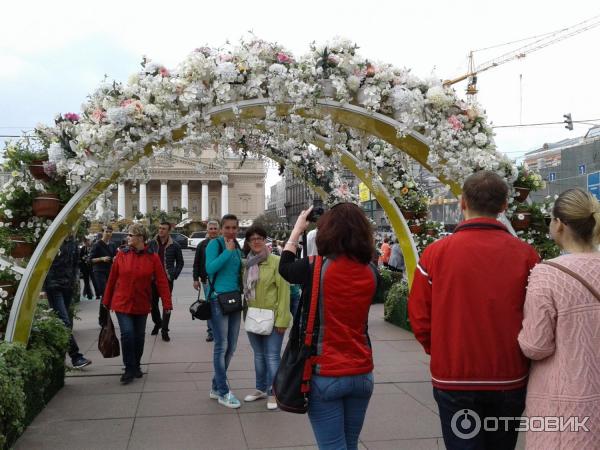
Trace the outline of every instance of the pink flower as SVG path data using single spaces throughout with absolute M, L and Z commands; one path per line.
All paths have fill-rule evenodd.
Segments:
M 233 60 L 233 56 L 230 54 L 221 54 L 218 56 L 218 60 L 221 62 L 229 62 Z
M 169 73 L 168 69 L 162 66 L 159 69 L 159 74 L 163 77 L 168 77 L 169 75 Z
M 339 64 L 340 60 L 340 59 L 337 55 L 333 54 L 329 54 L 327 60 L 329 64 L 336 66 Z
M 121 102 L 121 107 L 126 107 L 132 104 L 133 104 L 137 112 L 141 112 L 143 110 L 143 106 L 141 102 L 138 100 L 130 99 L 126 99 Z
M 96 123 L 100 123 L 104 120 L 106 116 L 106 112 L 102 109 L 100 108 L 96 108 L 92 113 L 92 118 Z
M 279 63 L 288 64 L 292 62 L 293 61 L 291 57 L 282 52 L 278 52 L 277 55 L 277 60 Z
M 462 122 L 456 115 L 452 115 L 447 119 L 450 124 L 454 130 L 462 130 L 464 126 Z
M 80 116 L 78 114 L 74 113 L 65 113 L 63 118 L 72 122 L 77 122 L 80 120 Z

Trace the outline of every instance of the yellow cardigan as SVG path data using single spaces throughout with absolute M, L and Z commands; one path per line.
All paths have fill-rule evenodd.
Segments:
M 250 307 L 254 307 L 264 309 L 270 309 L 274 311 L 275 321 L 274 327 L 288 328 L 291 324 L 292 316 L 290 312 L 290 286 L 279 274 L 278 270 L 279 264 L 279 256 L 270 254 L 265 262 L 259 263 L 259 277 L 257 282 L 255 299 L 247 304 Z

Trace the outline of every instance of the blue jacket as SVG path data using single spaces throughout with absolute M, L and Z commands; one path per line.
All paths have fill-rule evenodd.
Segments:
M 212 297 L 222 293 L 240 290 L 241 282 L 241 250 L 239 249 L 236 240 L 236 249 L 232 250 L 228 250 L 225 245 L 224 238 L 221 236 L 211 240 L 207 246 L 206 251 L 206 271 L 211 284 L 217 273 Z

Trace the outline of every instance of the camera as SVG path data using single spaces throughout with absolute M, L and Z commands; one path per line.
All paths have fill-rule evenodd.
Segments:
M 324 208 L 321 206 L 314 206 L 313 208 L 307 217 L 307 221 L 316 223 L 321 216 L 324 212 Z

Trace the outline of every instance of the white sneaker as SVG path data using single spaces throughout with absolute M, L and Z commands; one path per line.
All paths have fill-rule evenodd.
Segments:
M 267 394 L 265 392 L 258 390 L 257 390 L 252 394 L 247 395 L 244 399 L 245 402 L 252 402 L 261 399 L 267 398 Z
M 214 400 L 218 400 L 219 398 L 218 392 L 211 389 L 210 393 L 209 394 L 209 398 Z
M 267 405 L 267 409 L 270 410 L 274 410 L 278 408 L 277 402 L 276 401 L 275 396 L 268 396 Z
M 225 395 L 218 398 L 218 402 L 219 404 L 229 408 L 235 409 L 240 408 L 241 404 L 239 401 L 231 391 Z

